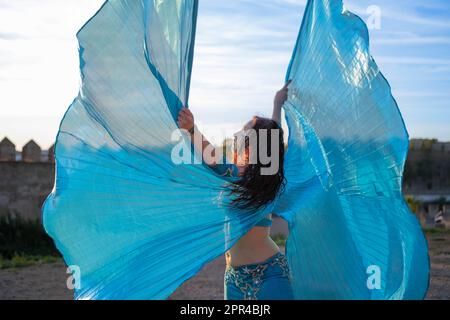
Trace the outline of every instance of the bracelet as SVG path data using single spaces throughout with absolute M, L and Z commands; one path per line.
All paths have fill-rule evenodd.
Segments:
M 190 134 L 194 134 L 195 132 L 195 124 L 189 131 Z

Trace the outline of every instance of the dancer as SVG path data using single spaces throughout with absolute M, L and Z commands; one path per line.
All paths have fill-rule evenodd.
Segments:
M 247 141 L 244 148 L 233 148 L 237 151 L 241 153 L 234 156 L 235 164 L 218 164 L 213 162 L 209 164 L 219 175 L 240 178 L 230 193 L 235 196 L 233 204 L 244 210 L 249 209 L 258 209 L 274 201 L 283 188 L 285 183 L 283 168 L 285 150 L 284 146 L 283 131 L 281 127 L 281 109 L 287 99 L 288 91 L 288 82 L 277 94 L 274 101 L 274 109 L 272 119 L 255 117 L 244 126 L 242 131 L 235 135 L 235 144 L 238 144 L 239 134 L 243 133 L 249 135 L 249 130 L 254 130 L 256 146 L 251 146 L 249 142 L 250 137 L 244 136 Z M 224 278 L 225 300 L 292 300 L 293 296 L 290 279 L 290 269 L 286 258 L 277 245 L 270 237 L 270 228 L 272 224 L 271 214 L 260 221 L 226 253 L 227 266 Z M 188 108 L 183 108 L 178 117 L 178 124 L 180 128 L 188 131 L 196 149 L 205 156 L 205 151 L 212 147 L 210 143 L 196 127 L 194 121 L 194 116 Z M 264 144 L 260 149 L 269 150 L 276 150 L 278 154 L 270 156 L 277 162 L 277 170 L 270 174 L 264 175 L 261 168 L 270 164 L 263 164 L 258 147 L 259 143 Z M 250 163 L 251 153 L 255 153 L 255 163 Z M 273 136 L 277 141 L 271 141 Z

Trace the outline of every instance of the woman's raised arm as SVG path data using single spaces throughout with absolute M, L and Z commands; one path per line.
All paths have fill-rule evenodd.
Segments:
M 272 118 L 272 120 L 276 121 L 280 126 L 281 124 L 281 112 L 282 108 L 288 97 L 288 87 L 291 82 L 291 80 L 289 80 L 281 90 L 277 92 L 274 101 L 274 108 Z
M 194 117 L 192 113 L 189 109 L 185 107 L 180 112 L 178 118 L 178 122 L 179 128 L 188 131 L 190 134 L 191 141 L 197 151 L 201 153 L 204 161 L 210 166 L 216 165 L 216 161 L 215 156 L 216 155 L 215 148 L 198 129 L 195 125 Z

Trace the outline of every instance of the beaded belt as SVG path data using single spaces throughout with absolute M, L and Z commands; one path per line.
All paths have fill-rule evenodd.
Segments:
M 225 284 L 232 283 L 244 293 L 244 300 L 256 300 L 260 287 L 263 282 L 264 274 L 268 267 L 273 266 L 279 266 L 282 271 L 283 277 L 291 278 L 290 269 L 285 255 L 280 252 L 263 262 L 256 264 L 252 264 L 235 267 L 228 265 L 225 274 Z

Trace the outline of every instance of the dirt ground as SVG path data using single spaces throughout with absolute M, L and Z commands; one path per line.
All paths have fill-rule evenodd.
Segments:
M 14 269 L 0 270 L 0 300 L 67 300 L 72 299 L 72 292 L 67 289 L 66 284 L 67 275 L 65 266 L 61 263 L 57 263 Z M 195 277 L 187 282 L 182 286 L 172 295 L 170 299 L 211 300 L 223 300 L 223 275 L 225 262 L 223 258 L 219 258 L 207 266 Z M 450 300 L 450 234 L 433 234 L 428 237 L 432 264 L 431 277 L 431 281 L 427 299 L 441 299 Z

